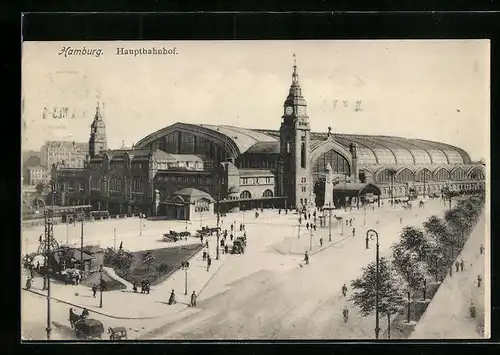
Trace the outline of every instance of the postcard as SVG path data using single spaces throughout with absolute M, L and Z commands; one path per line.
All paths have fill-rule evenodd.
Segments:
M 482 339 L 490 337 L 490 148 L 490 44 L 488 40 L 308 40 L 300 41 L 149 41 L 23 42 L 22 50 L 22 201 L 21 329 L 23 341 L 219 340 L 347 340 Z

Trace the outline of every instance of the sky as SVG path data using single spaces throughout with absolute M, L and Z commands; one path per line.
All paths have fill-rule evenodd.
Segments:
M 291 81 L 295 53 L 302 92 L 307 102 L 312 131 L 325 132 L 330 125 L 333 132 L 397 136 L 441 141 L 463 148 L 476 160 L 489 158 L 490 84 L 490 45 L 488 40 L 381 41 L 337 40 L 333 41 L 268 41 L 58 42 L 24 42 L 22 50 L 22 94 L 23 150 L 39 150 L 46 140 L 72 140 L 87 143 L 97 101 L 102 102 L 109 149 L 130 146 L 152 132 L 178 122 L 234 125 L 248 128 L 279 129 L 285 100 Z M 117 48 L 138 49 L 176 49 L 172 55 L 117 55 Z M 101 56 L 59 54 L 64 46 L 74 49 L 102 49 Z M 68 107 L 68 117 L 51 114 L 55 108 L 57 113 L 61 107 Z

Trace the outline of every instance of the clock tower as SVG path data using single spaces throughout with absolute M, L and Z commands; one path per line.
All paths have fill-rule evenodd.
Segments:
M 310 129 L 309 118 L 307 114 L 307 103 L 302 95 L 294 54 L 294 64 L 293 68 L 292 81 L 287 98 L 284 102 L 284 111 L 280 131 L 280 153 L 283 163 L 283 191 L 287 199 L 287 205 L 300 208 L 303 205 L 308 205 L 314 201 L 310 201 L 312 189 L 311 169 L 309 160 L 310 138 Z
M 91 130 L 89 142 L 89 154 L 90 158 L 94 157 L 94 156 L 107 149 L 107 145 L 106 130 L 104 121 L 100 111 L 99 102 L 96 107 L 96 111 L 93 122 L 91 125 Z

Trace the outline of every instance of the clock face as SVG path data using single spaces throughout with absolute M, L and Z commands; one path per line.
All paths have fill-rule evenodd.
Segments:
M 284 112 L 288 115 L 291 115 L 293 112 L 293 108 L 291 106 L 287 106 L 289 107 L 286 107 L 286 111 Z

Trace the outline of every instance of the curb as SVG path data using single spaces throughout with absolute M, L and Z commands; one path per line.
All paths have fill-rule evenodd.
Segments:
M 175 313 L 158 316 L 150 317 L 122 317 L 108 314 L 91 309 L 87 307 L 83 307 L 79 305 L 53 297 L 51 297 L 51 299 L 74 307 L 81 308 L 85 308 L 91 312 L 110 318 L 116 319 L 131 320 L 145 320 L 158 319 L 160 318 L 177 314 L 183 311 L 187 308 L 187 306 L 185 307 L 181 310 Z M 32 290 L 28 290 L 24 289 L 22 290 L 27 291 L 38 295 L 47 298 L 47 295 L 43 294 L 43 293 Z
M 314 252 L 309 254 L 310 255 L 314 255 L 327 249 L 345 240 L 352 238 L 351 236 L 347 236 L 332 243 L 328 245 L 319 249 Z M 282 253 L 278 251 L 276 251 L 282 255 L 303 255 L 303 253 Z
M 217 274 L 224 265 L 224 263 L 221 263 L 221 264 L 213 274 L 206 282 L 199 291 L 197 296 L 199 297 L 202 292 L 208 285 Z

